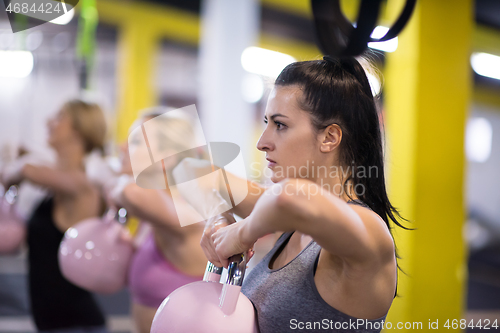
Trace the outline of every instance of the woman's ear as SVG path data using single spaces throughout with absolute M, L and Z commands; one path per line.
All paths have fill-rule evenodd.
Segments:
M 339 125 L 333 124 L 325 128 L 321 134 L 322 142 L 321 141 L 320 151 L 324 153 L 328 153 L 332 151 L 338 147 L 342 139 L 342 131 Z

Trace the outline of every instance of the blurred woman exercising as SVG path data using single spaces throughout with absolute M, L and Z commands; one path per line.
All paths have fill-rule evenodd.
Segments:
M 129 286 L 133 301 L 132 310 L 136 325 L 141 333 L 150 333 L 151 324 L 157 309 L 161 303 L 171 292 L 185 284 L 201 280 L 203 276 L 207 261 L 200 246 L 200 240 L 203 230 L 203 225 L 197 224 L 181 227 L 177 213 L 191 214 L 191 209 L 187 204 L 183 205 L 177 201 L 175 207 L 169 189 L 165 190 L 147 189 L 139 187 L 131 176 L 108 190 L 109 196 L 115 205 L 126 208 L 129 213 L 148 223 L 152 226 L 152 231 L 145 241 L 139 247 L 133 259 L 129 273 Z M 166 113 L 161 117 L 160 126 L 156 127 L 156 133 L 148 133 L 148 140 L 154 140 L 176 151 L 184 151 L 191 148 L 194 133 L 191 122 L 166 108 L 153 108 L 145 111 L 133 128 L 140 126 L 147 121 Z M 128 145 L 123 145 L 122 172 L 132 175 Z M 193 156 L 191 151 L 171 159 L 171 163 L 165 163 L 165 170 L 169 175 L 173 167 L 184 157 Z M 147 152 L 144 156 L 136 155 L 131 157 L 150 161 Z M 129 142 L 132 146 L 137 141 L 135 137 L 130 137 Z M 164 183 L 163 173 L 159 181 Z M 154 180 L 156 175 L 151 175 Z
M 102 150 L 106 133 L 106 125 L 104 116 L 99 106 L 74 99 L 64 104 L 59 113 L 47 123 L 49 131 L 48 143 L 57 152 L 57 161 L 54 168 L 23 163 L 22 158 L 11 166 L 3 175 L 4 184 L 18 183 L 25 180 L 47 188 L 51 194 L 35 210 L 28 222 L 29 270 L 29 289 L 32 314 L 38 330 L 50 332 L 106 332 L 104 316 L 90 293 L 72 284 L 62 276 L 58 263 L 58 250 L 65 231 L 78 222 L 87 218 L 99 216 L 103 209 L 103 205 L 98 189 L 91 184 L 85 175 L 84 160 L 86 155 L 96 148 Z
M 248 275 L 245 279 L 242 291 L 253 303 L 256 309 L 261 333 L 281 332 L 303 327 L 316 331 L 343 332 L 351 328 L 350 322 L 358 323 L 357 319 L 366 319 L 356 332 L 379 332 L 396 292 L 397 266 L 395 247 L 391 233 L 390 221 L 402 227 L 397 220 L 399 214 L 389 201 L 385 187 L 381 128 L 374 101 L 365 71 L 355 58 L 334 59 L 326 57 L 322 60 L 299 62 L 288 65 L 277 78 L 266 108 L 265 119 L 266 127 L 257 145 L 258 149 L 265 152 L 274 185 L 264 192 L 254 185 L 250 186 L 251 194 L 232 211 L 245 219 L 218 229 L 209 223 L 202 239 L 202 245 L 209 260 L 216 265 L 227 267 L 228 258 L 235 254 L 248 251 L 259 238 L 270 233 L 282 233 L 274 247 Z

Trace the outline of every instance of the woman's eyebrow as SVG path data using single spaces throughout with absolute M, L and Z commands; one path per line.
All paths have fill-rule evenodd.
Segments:
M 270 117 L 273 122 L 276 117 L 281 117 L 288 118 L 288 117 L 282 114 L 276 113 L 278 114 L 274 114 Z M 265 114 L 264 118 L 267 119 L 267 117 Z

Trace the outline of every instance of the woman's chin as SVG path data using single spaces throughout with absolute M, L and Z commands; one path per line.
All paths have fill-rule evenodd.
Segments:
M 282 177 L 278 177 L 273 174 L 270 178 L 270 180 L 274 183 L 278 183 L 284 179 L 286 178 Z

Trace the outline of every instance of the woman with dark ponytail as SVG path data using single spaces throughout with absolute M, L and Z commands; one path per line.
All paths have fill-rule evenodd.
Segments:
M 255 305 L 261 333 L 297 330 L 340 332 L 380 332 L 396 292 L 397 280 L 397 260 L 394 242 L 391 233 L 391 222 L 401 227 L 397 219 L 399 215 L 388 199 L 385 185 L 382 135 L 375 103 L 364 68 L 353 58 L 335 59 L 327 56 L 322 60 L 299 62 L 288 65 L 277 78 L 266 108 L 265 121 L 267 125 L 256 147 L 265 153 L 272 173 L 271 179 L 275 184 L 262 194 L 253 190 L 246 200 L 235 208 L 233 212 L 245 219 L 224 227 L 208 227 L 201 243 L 209 260 L 216 265 L 227 266 L 227 257 L 248 251 L 260 237 L 272 233 L 282 233 L 274 247 L 246 277 L 242 291 Z

